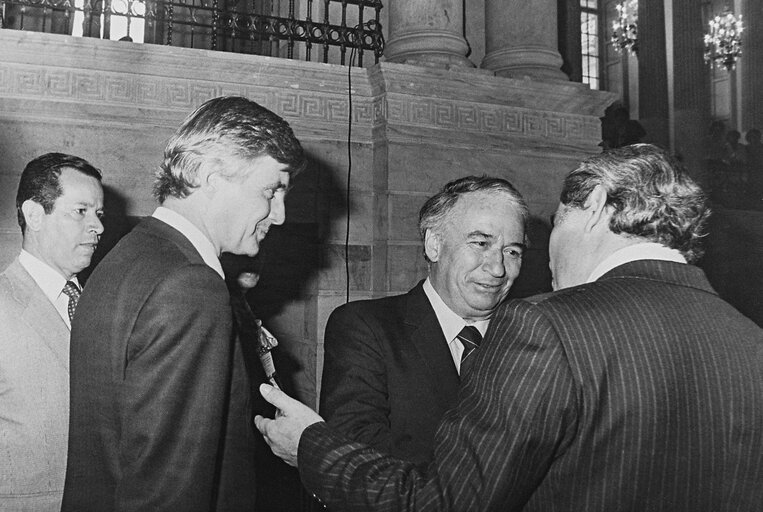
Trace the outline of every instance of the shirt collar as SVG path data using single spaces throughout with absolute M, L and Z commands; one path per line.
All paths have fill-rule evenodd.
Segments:
M 686 259 L 678 250 L 672 249 L 658 243 L 649 242 L 647 243 L 640 243 L 627 246 L 614 252 L 597 265 L 587 280 L 587 283 L 594 282 L 609 271 L 619 266 L 629 262 L 640 260 L 656 260 L 671 261 L 681 263 L 687 263 Z
M 197 251 L 208 266 L 214 270 L 224 279 L 224 274 L 216 249 L 208 238 L 192 223 L 185 217 L 171 209 L 159 205 L 151 216 L 169 225 L 177 230 L 187 238 Z
M 30 275 L 40 288 L 48 299 L 53 303 L 60 296 L 67 281 L 61 274 L 45 263 L 27 251 L 22 249 L 19 255 L 19 262 Z M 75 275 L 70 280 L 81 288 Z
M 423 289 L 431 304 L 435 312 L 444 335 L 448 343 L 456 337 L 467 323 L 464 319 L 454 312 L 447 306 L 433 287 L 428 277 L 423 284 Z M 489 319 L 474 322 L 467 325 L 474 325 L 480 332 L 484 336 L 489 323 Z

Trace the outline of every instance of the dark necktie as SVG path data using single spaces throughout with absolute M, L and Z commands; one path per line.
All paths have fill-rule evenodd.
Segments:
M 471 356 L 473 352 L 480 344 L 482 340 L 482 336 L 476 327 L 467 325 L 460 332 L 457 336 L 464 348 L 461 359 L 461 365 L 462 375 L 464 372 L 464 363 Z
M 63 293 L 69 297 L 67 312 L 71 323 L 73 318 L 74 314 L 80 295 L 80 290 L 76 284 L 70 281 L 67 281 L 63 289 Z

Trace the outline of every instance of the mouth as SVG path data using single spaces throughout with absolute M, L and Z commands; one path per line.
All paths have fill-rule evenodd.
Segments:
M 493 293 L 501 291 L 505 287 L 505 282 L 500 282 L 498 283 L 474 283 L 477 288 L 481 290 L 486 292 Z

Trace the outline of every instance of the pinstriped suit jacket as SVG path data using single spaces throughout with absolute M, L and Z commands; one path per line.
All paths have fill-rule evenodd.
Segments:
M 649 260 L 628 263 L 610 271 L 596 282 L 531 299 L 507 302 L 494 316 L 472 372 L 465 378 L 456 408 L 447 413 L 436 434 L 435 460 L 426 472 L 383 456 L 361 445 L 348 443 L 320 423 L 306 429 L 299 444 L 299 466 L 304 484 L 334 510 L 531 511 L 613 511 L 760 512 L 763 508 L 763 331 L 715 295 L 701 270 L 691 265 Z
M 0 276 L 0 510 L 5 512 L 26 511 L 59 511 L 63 492 L 67 452 L 67 441 L 69 410 L 69 330 L 53 305 L 16 258 Z

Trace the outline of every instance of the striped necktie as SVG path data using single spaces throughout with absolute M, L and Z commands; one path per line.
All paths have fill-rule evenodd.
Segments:
M 79 288 L 75 283 L 71 281 L 67 281 L 63 289 L 63 293 L 69 297 L 67 312 L 71 323 L 73 318 L 76 307 L 81 293 Z

